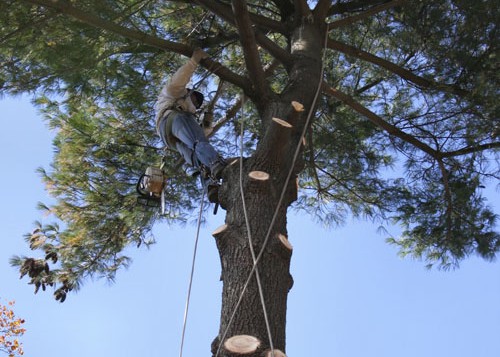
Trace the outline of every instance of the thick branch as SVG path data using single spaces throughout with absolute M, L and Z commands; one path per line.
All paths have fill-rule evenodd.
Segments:
M 98 16 L 87 11 L 83 11 L 73 6 L 68 2 L 60 0 L 22 0 L 22 1 L 41 6 L 60 12 L 88 25 L 115 33 L 127 38 L 135 40 L 141 43 L 146 43 L 153 47 L 170 50 L 174 52 L 182 54 L 186 56 L 191 56 L 192 50 L 189 46 L 175 42 L 161 39 L 141 32 L 129 29 L 108 21 L 102 19 Z
M 315 158 L 314 151 L 311 146 L 308 151 L 309 153 L 309 158 L 311 165 L 311 175 L 316 184 L 318 192 L 322 195 L 323 189 L 317 171 L 317 166 Z M 308 137 L 309 143 L 313 143 L 313 135 L 312 127 L 308 127 Z
M 313 11 L 313 13 L 316 19 L 316 21 L 320 21 L 326 18 L 328 15 L 331 5 L 331 0 L 319 0 L 315 7 Z
M 387 122 L 376 114 L 357 102 L 350 96 L 334 88 L 330 87 L 327 83 L 323 83 L 322 90 L 328 94 L 340 100 L 356 111 L 364 116 L 374 124 L 388 133 L 420 149 L 432 157 L 436 159 L 440 157 L 440 153 L 424 143 L 415 138 L 415 137 L 404 132 L 395 126 Z
M 310 15 L 311 13 L 311 11 L 308 4 L 306 0 L 294 0 L 294 4 L 296 9 L 295 11 L 297 15 L 298 14 L 299 17 L 306 17 Z
M 376 199 L 370 200 L 366 198 L 368 197 L 363 197 L 355 187 L 355 186 L 351 187 L 347 184 L 345 180 L 340 179 L 324 168 L 317 165 L 313 161 L 313 171 L 317 177 L 317 173 L 316 169 L 318 170 L 323 174 L 327 176 L 331 179 L 338 185 L 342 187 L 351 195 L 356 198 L 361 202 L 371 205 L 382 206 L 382 203 L 377 201 Z M 325 189 L 319 190 L 318 188 L 318 192 L 323 195 L 327 195 L 331 197 L 336 200 L 338 200 L 338 197 L 328 191 L 331 186 L 332 185 L 328 185 Z
M 328 38 L 328 47 L 339 51 L 382 67 L 408 81 L 424 89 L 435 89 L 461 96 L 465 96 L 469 94 L 468 92 L 456 86 L 436 83 L 416 75 L 410 71 L 399 66 L 391 62 L 371 54 L 355 47 Z
M 262 21 L 261 17 L 248 13 L 253 24 L 256 24 L 261 30 L 254 30 L 255 39 L 259 45 L 263 47 L 267 51 L 274 57 L 278 59 L 286 66 L 290 63 L 291 58 L 288 52 L 283 49 L 265 35 L 262 30 L 274 30 L 279 33 L 284 34 L 285 30 L 284 26 L 281 23 L 279 27 L 273 26 L 262 25 Z M 212 12 L 234 26 L 236 26 L 234 14 L 230 6 L 211 0 L 195 0 L 196 3 Z
M 190 46 L 152 36 L 145 33 L 127 28 L 101 18 L 97 15 L 79 9 L 62 0 L 21 0 L 29 3 L 41 6 L 60 12 L 88 25 L 108 31 L 149 46 L 156 48 L 181 54 L 188 57 L 192 54 L 193 50 Z M 247 87 L 246 81 L 244 77 L 238 75 L 227 68 L 207 57 L 201 64 L 209 70 L 224 80 L 233 84 L 241 88 Z
M 364 9 L 369 6 L 375 6 L 387 2 L 387 0 L 355 0 L 345 3 L 338 3 L 332 6 L 330 9 L 329 15 L 346 13 L 347 12 L 351 12 L 360 11 Z
M 459 156 L 482 151 L 490 149 L 496 149 L 500 148 L 500 142 L 491 142 L 493 143 L 488 143 L 476 146 L 468 147 L 467 147 L 453 151 L 445 152 L 441 153 L 441 157 L 445 158 Z
M 285 66 L 290 66 L 291 57 L 289 53 L 267 37 L 264 33 L 257 29 L 254 30 L 255 41 Z M 194 0 L 194 2 L 212 12 L 227 22 L 236 27 L 235 18 L 231 7 L 222 3 L 210 0 Z M 255 15 L 255 16 L 249 13 L 250 19 L 254 24 L 258 24 L 259 28 L 273 29 L 280 33 L 285 33 L 285 28 L 281 23 L 279 29 L 274 26 L 268 26 L 266 25 L 262 26 L 262 21 L 261 17 Z M 245 87 L 241 85 L 238 87 L 245 89 Z M 228 82 L 235 83 L 228 80 Z
M 355 15 L 336 21 L 329 23 L 328 29 L 331 30 L 349 25 L 383 11 L 396 6 L 400 6 L 408 0 L 394 0 L 384 4 L 376 6 L 359 14 Z
M 210 0 L 195 0 L 193 1 L 208 10 L 212 12 L 229 23 L 235 25 L 235 21 L 232 10 L 230 6 L 218 1 Z M 284 24 L 256 14 L 249 13 L 249 16 L 252 23 L 262 30 L 267 31 L 271 31 L 283 34 L 287 33 L 286 32 L 286 28 Z
M 213 128 L 213 130 L 209 136 L 213 135 L 222 127 L 228 122 L 234 118 L 239 110 L 240 110 L 243 103 L 243 96 L 240 96 L 233 106 L 226 111 L 225 117 L 217 121 Z M 265 73 L 266 77 L 271 76 L 278 65 L 278 63 L 275 59 L 275 61 L 265 68 Z M 215 97 L 217 97 L 217 93 L 216 95 Z M 219 87 L 218 90 L 219 92 Z
M 259 55 L 257 45 L 255 39 L 254 32 L 247 8 L 246 0 L 232 0 L 232 6 L 237 27 L 240 35 L 240 39 L 242 46 L 246 65 L 248 72 L 252 74 L 250 77 L 258 96 L 263 97 L 268 93 L 269 89 Z
M 291 66 L 292 62 L 292 57 L 290 53 L 286 50 L 277 45 L 274 41 L 270 40 L 266 35 L 256 30 L 255 36 L 257 43 L 265 49 L 269 54 L 278 60 L 286 67 Z

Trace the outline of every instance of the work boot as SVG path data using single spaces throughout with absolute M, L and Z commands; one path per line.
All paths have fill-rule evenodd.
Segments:
M 200 171 L 196 168 L 186 163 L 185 162 L 182 166 L 183 169 L 186 174 L 191 177 L 195 177 L 199 175 L 200 173 Z

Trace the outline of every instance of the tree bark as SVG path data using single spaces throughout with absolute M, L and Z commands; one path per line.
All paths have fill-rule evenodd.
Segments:
M 286 351 L 286 314 L 288 293 L 293 284 L 290 268 L 292 247 L 287 238 L 287 209 L 297 198 L 297 176 L 302 167 L 302 159 L 294 161 L 295 152 L 303 147 L 302 135 L 311 108 L 314 104 L 314 95 L 321 82 L 321 57 L 322 43 L 321 26 L 302 21 L 292 36 L 291 46 L 293 62 L 289 70 L 290 81 L 285 91 L 262 107 L 256 102 L 256 108 L 261 108 L 262 135 L 253 157 L 238 159 L 224 170 L 222 186 L 219 195 L 221 207 L 227 210 L 225 224 L 213 233 L 220 256 L 222 270 L 221 279 L 223 283 L 221 320 L 219 332 L 212 344 L 213 356 L 272 356 L 271 347 L 277 351 L 274 355 L 283 356 Z M 255 273 L 259 274 L 266 309 L 269 320 L 270 334 L 267 329 Z M 251 277 L 253 265 L 249 235 L 256 257 L 260 256 L 257 269 Z M 260 342 L 252 347 L 238 345 L 242 341 Z M 234 352 L 239 348 L 246 353 Z
M 266 242 L 265 248 L 258 263 L 258 272 L 263 289 L 263 295 L 268 316 L 273 347 L 285 351 L 285 336 L 287 295 L 293 283 L 289 270 L 291 258 L 291 249 L 282 243 L 280 236 L 286 236 L 286 203 L 279 206 L 274 225 L 269 229 L 279 200 L 280 192 L 279 182 L 272 177 L 277 177 L 275 172 L 269 172 L 268 168 L 262 169 L 252 158 L 243 161 L 242 187 L 244 192 L 246 212 L 249 222 L 250 232 L 248 232 L 240 191 L 240 163 L 233 164 L 225 170 L 224 177 L 225 182 L 221 190 L 222 202 L 226 202 L 227 215 L 225 225 L 214 233 L 221 260 L 222 270 L 221 278 L 223 282 L 221 322 L 218 336 L 214 342 L 212 351 L 215 356 L 220 343 L 232 337 L 240 335 L 248 335 L 262 341 L 256 351 L 248 356 L 257 356 L 270 347 L 269 339 L 255 274 L 250 278 L 246 291 L 243 295 L 239 307 L 237 305 L 253 267 L 253 260 L 250 249 L 249 234 L 256 257 Z M 270 179 L 259 179 L 264 176 L 257 175 L 258 179 L 252 178 L 249 172 L 262 171 L 269 173 Z M 236 356 L 222 347 L 219 356 Z

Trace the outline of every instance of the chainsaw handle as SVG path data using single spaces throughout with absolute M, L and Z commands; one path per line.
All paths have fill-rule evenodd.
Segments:
M 141 190 L 142 182 L 143 178 L 147 175 L 144 173 L 139 178 L 136 185 L 136 189 L 137 193 L 143 196 L 148 196 L 147 192 L 145 192 L 142 188 Z

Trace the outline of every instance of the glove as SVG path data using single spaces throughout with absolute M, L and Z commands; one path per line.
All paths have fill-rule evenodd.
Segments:
M 193 52 L 191 59 L 197 63 L 199 63 L 201 60 L 206 58 L 209 57 L 207 53 L 202 49 L 200 48 L 196 48 Z

